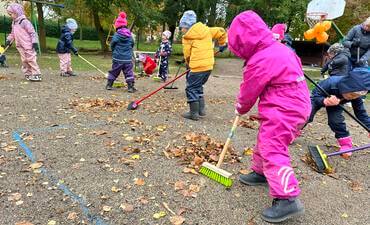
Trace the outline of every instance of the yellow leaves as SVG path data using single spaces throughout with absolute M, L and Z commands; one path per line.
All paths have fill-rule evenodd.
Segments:
M 130 157 L 134 160 L 139 160 L 140 159 L 140 155 L 136 154 L 134 155 L 133 155 Z
M 121 191 L 123 189 L 118 188 L 114 186 L 111 188 L 111 190 L 112 192 L 117 193 Z
M 159 219 L 166 216 L 166 212 L 162 211 L 159 212 L 154 214 L 153 217 L 155 219 Z
M 58 223 L 54 220 L 49 220 L 51 221 L 48 221 L 47 225 L 55 225 Z
M 167 126 L 165 125 L 160 125 L 156 127 L 156 130 L 162 132 L 164 132 L 167 128 Z
M 340 216 L 343 218 L 348 218 L 349 217 L 347 213 L 344 213 Z
M 135 185 L 140 186 L 146 185 L 145 184 L 145 183 L 144 179 L 139 178 L 135 178 L 134 181 Z
M 249 148 L 244 149 L 243 154 L 247 156 L 249 156 L 253 155 L 253 148 L 247 147 Z

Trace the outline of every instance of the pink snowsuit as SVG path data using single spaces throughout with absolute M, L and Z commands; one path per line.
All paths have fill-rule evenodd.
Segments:
M 288 149 L 289 144 L 295 139 L 299 130 L 308 119 L 311 109 L 309 90 L 305 81 L 300 60 L 293 51 L 279 42 L 274 40 L 272 33 L 262 19 L 252 11 L 245 11 L 236 17 L 233 21 L 228 32 L 229 48 L 236 55 L 246 61 L 246 66 L 244 70 L 243 80 L 240 86 L 240 92 L 237 98 L 236 109 L 240 114 L 246 114 L 253 106 L 259 97 L 258 109 L 260 126 L 257 141 L 252 160 L 252 170 L 259 174 L 266 176 L 270 189 L 270 194 L 273 198 L 286 199 L 296 197 L 301 193 L 291 165 Z
M 22 70 L 25 76 L 36 75 L 40 75 L 41 73 L 39 67 L 37 63 L 37 54 L 33 47 L 33 43 L 38 43 L 37 35 L 34 28 L 31 23 L 26 17 L 24 13 L 23 6 L 16 3 L 12 3 L 7 9 L 8 12 L 15 13 L 17 17 L 12 24 L 12 31 L 6 39 L 11 42 L 16 41 L 16 47 L 20 54 L 22 62 Z

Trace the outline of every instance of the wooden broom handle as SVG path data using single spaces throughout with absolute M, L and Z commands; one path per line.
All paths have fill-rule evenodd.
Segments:
M 240 117 L 238 114 L 235 118 L 234 122 L 228 137 L 222 151 L 220 155 L 220 157 L 216 166 L 219 167 L 220 167 L 224 160 L 226 153 L 231 142 L 231 140 L 235 133 L 235 131 L 238 125 L 240 118 Z

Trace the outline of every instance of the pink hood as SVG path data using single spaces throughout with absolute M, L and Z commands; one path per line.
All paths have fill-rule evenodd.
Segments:
M 21 4 L 15 3 L 10 4 L 7 8 L 7 11 L 13 13 L 15 13 L 17 16 L 17 18 L 25 15 L 23 6 Z
M 242 13 L 235 17 L 228 31 L 228 40 L 229 49 L 237 56 L 248 61 L 253 55 L 262 50 L 268 47 L 274 43 L 272 32 L 270 30 L 263 20 L 253 11 L 249 10 Z
M 282 40 L 284 39 L 284 35 L 286 31 L 287 27 L 286 24 L 276 24 L 272 27 L 271 31 L 275 34 L 278 34 L 279 36 L 278 40 Z

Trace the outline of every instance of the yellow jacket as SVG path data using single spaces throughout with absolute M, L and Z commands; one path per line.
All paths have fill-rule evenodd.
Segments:
M 213 70 L 214 62 L 214 50 L 213 40 L 217 40 L 220 47 L 227 43 L 227 33 L 223 28 L 217 27 L 210 28 L 200 22 L 198 22 L 191 27 L 184 35 L 182 40 L 184 57 L 186 62 L 189 66 L 192 72 L 202 72 L 206 71 Z

